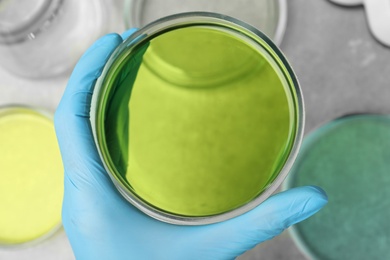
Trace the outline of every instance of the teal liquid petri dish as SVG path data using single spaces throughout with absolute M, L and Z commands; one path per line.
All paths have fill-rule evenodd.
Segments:
M 308 219 L 292 227 L 291 234 L 298 247 L 311 259 L 327 260 L 348 259 L 387 259 L 390 254 L 390 199 L 390 186 L 390 117 L 386 115 L 362 115 L 349 116 L 337 119 L 319 128 L 307 136 L 303 141 L 300 153 L 284 185 L 285 189 L 306 185 L 316 185 L 324 189 L 328 194 L 329 202 L 320 212 Z
M 192 225 L 213 223 L 237 216 L 251 209 L 263 201 L 275 190 L 285 177 L 297 153 L 303 129 L 303 104 L 300 89 L 294 73 L 281 52 L 266 36 L 251 26 L 229 17 L 212 13 L 186 13 L 161 19 L 140 30 L 122 43 L 108 61 L 94 91 L 91 113 L 92 127 L 102 160 L 115 185 L 123 196 L 136 207 L 153 217 L 170 223 Z

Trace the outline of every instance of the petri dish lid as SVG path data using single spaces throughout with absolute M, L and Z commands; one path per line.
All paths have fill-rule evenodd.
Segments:
M 15 31 L 20 30 L 25 27 L 32 23 L 49 7 L 50 1 L 46 0 L 10 0 L 6 1 L 0 1 L 0 32 L 11 32 Z
M 19 42 L 27 39 L 30 37 L 34 38 L 36 34 L 40 33 L 40 31 L 45 29 L 44 27 L 49 26 L 53 18 L 59 10 L 59 6 L 65 0 L 0 0 L 0 43 L 10 43 Z
M 232 1 L 227 4 L 225 0 L 167 0 L 163 1 L 157 0 L 126 0 L 125 5 L 125 21 L 127 28 L 140 28 L 153 21 L 169 15 L 186 12 L 201 11 L 214 12 L 230 16 L 243 21 L 255 27 L 260 30 L 273 40 L 277 45 L 281 44 L 285 29 L 287 20 L 287 4 L 286 0 L 252 0 Z
M 316 185 L 321 187 L 328 193 L 329 203 L 321 211 L 312 217 L 296 225 L 291 229 L 294 240 L 302 251 L 312 259 L 387 259 L 390 254 L 390 227 L 389 223 L 390 215 L 390 173 L 390 117 L 382 115 L 354 115 L 337 119 L 321 127 L 307 136 L 304 140 L 297 159 L 284 186 L 285 189 L 305 185 Z
M 0 107 L 0 210 L 1 214 L 0 221 L 0 247 L 34 243 L 41 241 L 53 234 L 61 227 L 61 209 L 63 189 L 63 171 L 60 153 L 56 140 L 53 122 L 49 117 L 38 111 L 28 108 L 16 107 Z

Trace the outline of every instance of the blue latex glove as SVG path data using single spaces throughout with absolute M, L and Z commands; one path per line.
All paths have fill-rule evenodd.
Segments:
M 303 187 L 290 190 L 271 197 L 256 208 L 239 217 L 220 223 L 202 226 L 180 226 L 163 223 L 145 215 L 122 198 L 113 185 L 101 162 L 92 135 L 89 114 L 92 93 L 96 79 L 100 76 L 103 67 L 112 52 L 132 30 L 123 35 L 109 34 L 98 40 L 83 56 L 75 67 L 55 116 L 55 124 L 65 170 L 65 190 L 62 217 L 65 230 L 77 259 L 108 259 L 112 260 L 123 259 L 232 259 L 264 241 L 272 238 L 291 225 L 303 220 L 315 213 L 327 203 L 327 197 L 321 189 L 314 187 Z

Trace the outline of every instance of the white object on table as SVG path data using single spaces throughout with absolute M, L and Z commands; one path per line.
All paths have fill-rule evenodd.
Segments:
M 368 23 L 370 29 L 373 35 L 378 41 L 387 46 L 390 47 L 390 0 L 329 0 L 332 2 L 345 6 L 351 6 L 364 5 L 366 11 Z

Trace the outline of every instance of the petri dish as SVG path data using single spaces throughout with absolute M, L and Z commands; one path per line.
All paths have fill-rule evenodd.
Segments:
M 118 1 L 113 2 L 104 0 L 90 1 L 64 0 L 6 0 L 0 2 L 0 57 L 1 55 L 0 65 L 14 76 L 39 79 L 60 76 L 69 73 L 82 54 L 96 39 L 105 34 L 114 31 L 122 31 L 124 27 L 120 14 Z
M 213 12 L 227 15 L 243 21 L 255 27 L 260 30 L 273 40 L 277 45 L 281 45 L 287 22 L 287 0 L 250 0 L 232 1 L 227 4 L 225 0 L 167 0 L 163 1 L 155 0 L 125 0 L 125 11 L 124 18 L 127 28 L 139 28 L 144 26 L 153 21 L 166 16 L 180 13 L 198 11 Z
M 291 234 L 298 247 L 311 259 L 386 259 L 390 254 L 390 227 L 389 223 L 390 215 L 390 173 L 390 117 L 386 115 L 352 115 L 337 119 L 319 128 L 308 135 L 303 141 L 300 153 L 283 187 L 287 189 L 304 185 L 316 185 L 321 187 L 328 193 L 329 203 L 320 212 L 308 219 L 292 227 Z
M 28 38 L 28 33 L 25 32 L 29 30 L 36 31 L 36 28 L 29 28 L 37 25 L 43 17 L 41 16 L 45 16 L 48 11 L 54 13 L 53 17 L 57 13 L 62 1 L 60 0 L 49 1 L 49 0 L 22 0 L 18 1 L 5 1 L 1 3 L 0 18 L 0 42 L 4 44 L 5 43 L 19 42 L 24 40 L 24 38 Z
M 129 202 L 153 217 L 170 223 L 193 225 L 217 222 L 242 214 L 262 202 L 274 191 L 284 178 L 295 157 L 300 141 L 303 125 L 303 102 L 296 78 L 283 55 L 267 37 L 253 27 L 233 18 L 213 13 L 200 13 L 196 12 L 170 16 L 159 20 L 139 30 L 119 46 L 106 65 L 95 87 L 91 111 L 92 126 L 98 149 L 107 170 L 118 189 Z
M 0 222 L 0 247 L 3 247 L 34 243 L 41 241 L 53 234 L 61 227 L 61 209 L 63 189 L 63 171 L 61 158 L 56 139 L 53 122 L 50 117 L 43 112 L 24 107 L 14 106 L 0 107 L 0 209 L 1 213 Z

